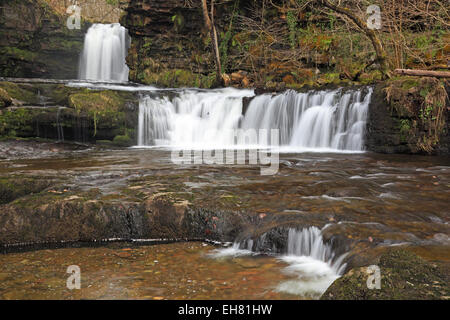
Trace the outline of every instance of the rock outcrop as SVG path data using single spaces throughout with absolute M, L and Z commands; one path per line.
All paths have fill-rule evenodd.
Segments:
M 374 287 L 369 289 L 367 285 L 369 275 L 374 275 L 374 271 L 366 267 L 356 268 L 349 271 L 345 275 L 334 282 L 321 297 L 322 300 L 411 300 L 450 299 L 449 277 L 447 272 L 437 265 L 426 261 L 413 253 L 405 249 L 399 249 L 395 250 L 389 250 L 379 257 L 377 263 L 380 273 L 380 284 L 379 288 Z
M 367 150 L 383 153 L 408 153 L 431 154 L 450 154 L 450 122 L 449 101 L 450 87 L 448 81 L 431 78 L 405 77 L 381 83 L 376 85 L 369 108 L 368 122 L 366 133 Z
M 185 1 L 179 0 L 132 0 L 126 9 L 126 13 L 121 20 L 121 24 L 127 28 L 132 39 L 132 43 L 127 60 L 130 71 L 130 80 L 145 83 L 149 83 L 164 86 L 188 85 L 197 86 L 207 86 L 208 79 L 206 75 L 213 69 L 214 63 L 208 49 L 209 36 L 204 27 L 200 1 L 191 7 L 186 5 Z M 212 82 L 214 77 L 208 80 Z
M 0 76 L 7 77 L 30 77 L 53 78 L 77 78 L 78 71 L 79 55 L 82 49 L 84 36 L 89 24 L 83 22 L 80 29 L 69 30 L 66 25 L 66 18 L 59 14 L 43 0 L 26 0 L 20 1 L 4 0 L 0 9 Z
M 85 89 L 71 88 L 61 84 L 47 84 L 43 83 L 37 84 L 0 82 L 0 92 L 6 92 L 4 100 L 10 98 L 8 107 L 0 108 L 0 136 L 14 138 L 40 138 L 70 141 L 112 143 L 119 146 L 128 146 L 136 144 L 136 138 L 138 97 L 131 93 L 122 91 L 93 91 Z

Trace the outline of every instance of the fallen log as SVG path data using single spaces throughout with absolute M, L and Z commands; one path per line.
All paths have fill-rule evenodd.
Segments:
M 394 71 L 396 74 L 414 76 L 423 76 L 441 78 L 450 78 L 450 72 L 444 71 L 432 71 L 426 70 L 406 69 L 395 69 Z

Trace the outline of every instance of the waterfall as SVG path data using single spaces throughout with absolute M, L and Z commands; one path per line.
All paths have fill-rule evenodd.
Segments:
M 277 286 L 277 291 L 314 298 L 319 298 L 333 282 L 337 279 L 344 273 L 346 265 L 343 261 L 346 255 L 336 257 L 331 245 L 325 243 L 322 236 L 321 230 L 316 227 L 311 227 L 300 230 L 290 228 L 288 234 L 288 244 L 287 255 L 281 257 L 280 259 L 288 264 L 284 272 L 295 277 L 295 279 L 285 281 Z
M 239 129 L 239 123 L 242 118 L 242 97 L 254 95 L 252 90 L 225 89 L 218 91 L 184 91 L 170 101 L 167 97 L 161 98 L 154 98 L 146 97 L 140 100 L 139 111 L 138 145 L 142 146 L 155 145 L 161 145 L 186 148 L 213 148 L 219 146 L 234 146 L 234 137 L 231 129 Z
M 345 256 L 335 257 L 335 254 L 330 244 L 325 243 L 322 236 L 321 230 L 316 227 L 311 227 L 307 228 L 299 229 L 290 228 L 288 232 L 288 242 L 287 255 L 297 257 L 310 257 L 316 260 L 324 262 L 329 265 L 335 274 L 339 275 L 344 272 L 346 265 L 342 263 Z
M 253 96 L 253 92 L 248 90 L 225 89 L 207 92 L 185 90 L 173 99 L 144 97 L 140 102 L 139 113 L 138 146 L 151 146 L 155 145 L 186 148 L 218 148 L 254 146 L 262 147 L 267 146 L 260 141 L 248 141 L 234 136 L 236 128 L 244 132 L 249 129 L 267 129 L 268 135 L 271 129 L 279 129 L 280 148 L 290 151 L 364 151 L 364 133 L 368 108 L 373 88 L 357 90 L 312 91 L 305 93 L 300 93 L 290 90 L 274 96 L 267 94 L 254 97 L 243 115 L 243 97 Z
M 126 58 L 130 42 L 127 29 L 117 24 L 95 24 L 90 27 L 85 37 L 84 48 L 81 57 L 79 74 L 79 78 L 85 80 L 108 81 L 115 81 L 124 82 L 128 81 L 128 77 L 129 69 L 126 64 Z
M 56 118 L 56 125 L 57 131 L 58 141 L 60 141 L 64 142 L 64 128 L 62 123 L 60 119 L 61 111 L 64 108 L 62 107 L 58 107 Z
M 346 265 L 343 261 L 347 254 L 336 256 L 332 246 L 324 241 L 321 230 L 314 226 L 301 229 L 289 228 L 287 231 L 287 242 L 285 248 L 276 248 L 275 243 L 268 240 L 267 233 L 254 240 L 250 238 L 235 242 L 232 247 L 215 250 L 210 254 L 211 257 L 222 259 L 228 257 L 234 257 L 257 255 L 261 248 L 264 253 L 268 248 L 270 253 L 284 253 L 277 258 L 286 263 L 287 267 L 282 271 L 293 278 L 279 284 L 276 288 L 277 291 L 305 297 L 318 298 L 323 294 L 330 285 L 344 273 Z

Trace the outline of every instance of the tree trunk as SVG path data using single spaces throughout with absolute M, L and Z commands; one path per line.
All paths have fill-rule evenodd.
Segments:
M 444 71 L 433 71 L 423 70 L 403 69 L 395 69 L 395 73 L 402 75 L 419 76 L 423 76 L 441 78 L 450 78 L 450 72 Z
M 338 13 L 346 16 L 358 26 L 365 34 L 371 41 L 375 51 L 376 55 L 376 59 L 380 66 L 380 71 L 382 75 L 383 79 L 390 78 L 389 70 L 389 66 L 387 60 L 387 56 L 385 51 L 379 38 L 374 30 L 368 28 L 366 23 L 357 16 L 352 13 L 350 9 L 338 6 L 333 4 L 327 0 L 316 0 L 321 4 L 326 7 Z
M 214 23 L 214 0 L 211 0 L 211 19 L 208 12 L 207 4 L 207 0 L 202 0 L 202 6 L 205 24 L 208 29 L 209 30 L 212 44 L 216 67 L 216 85 L 220 86 L 223 85 L 222 71 L 218 41 L 217 32 Z

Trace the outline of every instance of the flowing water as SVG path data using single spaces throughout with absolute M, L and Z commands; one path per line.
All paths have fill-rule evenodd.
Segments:
M 450 191 L 450 168 L 448 158 L 401 155 L 318 153 L 284 154 L 280 156 L 280 170 L 276 176 L 260 176 L 258 167 L 246 165 L 223 166 L 209 165 L 176 165 L 170 162 L 170 151 L 162 149 L 94 150 L 66 151 L 57 144 L 37 153 L 24 142 L 23 150 L 17 145 L 7 145 L 8 158 L 0 161 L 0 173 L 1 177 L 22 176 L 65 179 L 61 197 L 68 199 L 82 191 L 99 190 L 96 200 L 113 202 L 129 201 L 130 192 L 135 192 L 137 197 L 145 193 L 172 192 L 180 196 L 187 195 L 194 206 L 254 212 L 264 220 L 279 217 L 294 217 L 300 228 L 287 229 L 287 245 L 285 251 L 263 256 L 257 254 L 265 243 L 259 238 L 251 237 L 227 249 L 191 244 L 156 245 L 149 247 L 128 247 L 133 251 L 131 257 L 121 249 L 96 248 L 74 249 L 58 249 L 0 255 L 0 297 L 5 298 L 45 298 L 68 299 L 91 298 L 136 298 L 161 299 L 189 298 L 286 299 L 317 298 L 343 271 L 345 265 L 338 247 L 332 246 L 324 240 L 324 234 L 342 235 L 359 243 L 368 243 L 368 238 L 379 247 L 406 244 L 416 246 L 422 255 L 432 261 L 450 262 L 449 252 L 450 216 L 447 203 Z M 65 290 L 66 266 L 79 263 L 85 279 L 81 293 Z M 164 263 L 164 268 L 159 264 L 151 265 L 156 260 Z
M 111 247 L 48 250 L 0 255 L 0 296 L 5 299 L 24 298 L 47 298 L 68 299 L 91 298 L 147 298 L 151 299 L 240 298 L 245 299 L 318 298 L 346 269 L 344 248 L 329 242 L 330 234 L 355 245 L 353 249 L 363 256 L 366 244 L 379 248 L 402 245 L 413 246 L 430 260 L 449 264 L 450 216 L 447 203 L 450 196 L 450 163 L 448 158 L 402 155 L 383 155 L 364 152 L 364 130 L 372 89 L 293 92 L 257 96 L 246 106 L 243 99 L 255 95 L 252 90 L 160 90 L 150 87 L 79 83 L 71 85 L 142 92 L 139 107 L 138 147 L 116 150 L 91 149 L 71 151 L 66 149 L 64 144 L 44 144 L 34 145 L 30 142 L 0 142 L 0 174 L 2 178 L 27 177 L 60 181 L 61 186 L 43 191 L 67 201 L 84 197 L 84 192 L 91 192 L 93 200 L 114 203 L 140 202 L 156 194 L 165 193 L 189 202 L 192 206 L 212 210 L 246 212 L 256 223 L 248 227 L 250 234 L 243 239 L 239 238 L 231 247 L 219 249 L 205 244 L 194 243 L 120 248 Z M 268 148 L 282 152 L 276 162 L 280 170 L 273 176 L 260 176 L 259 165 L 240 163 L 229 165 L 191 165 L 171 162 L 171 151 L 175 148 L 243 148 Z M 65 290 L 65 268 L 72 264 L 80 264 L 85 280 L 82 291 L 75 293 Z M 86 41 L 115 42 L 108 38 L 122 32 L 121 26 L 97 26 L 86 37 Z M 267 139 L 248 140 L 245 130 L 279 129 L 279 145 Z M 284 232 L 287 240 L 279 247 L 275 246 L 268 227 L 277 225 L 280 221 L 289 226 Z M 101 68 L 95 77 L 111 80 L 122 72 L 105 71 Z M 57 125 L 58 136 L 62 141 L 65 133 Z M 84 53 L 91 51 L 88 43 Z
M 305 297 L 316 298 L 320 297 L 331 284 L 344 273 L 346 265 L 343 261 L 346 255 L 344 254 L 336 257 L 331 245 L 324 242 L 321 231 L 316 227 L 311 227 L 307 228 L 299 229 L 290 228 L 288 231 L 287 248 L 287 252 L 277 258 L 289 265 L 282 270 L 285 274 L 292 276 L 291 279 L 284 281 L 277 285 L 275 291 Z M 266 234 L 264 234 L 256 240 L 248 239 L 239 242 L 235 242 L 231 248 L 214 250 L 210 255 L 216 258 L 248 256 L 253 256 L 258 254 L 258 247 L 263 246 L 266 239 Z
M 373 154 L 364 152 L 364 135 L 373 88 L 325 90 L 300 93 L 290 90 L 283 93 L 254 96 L 253 90 L 224 89 L 220 90 L 160 90 L 149 86 L 127 85 L 129 70 L 125 62 L 130 42 L 127 30 L 119 24 L 94 24 L 87 31 L 80 60 L 79 79 L 97 82 L 75 82 L 68 86 L 141 92 L 136 148 L 121 150 L 85 149 L 61 144 L 0 141 L 0 177 L 5 179 L 28 178 L 57 181 L 59 185 L 50 187 L 39 194 L 40 199 L 51 195 L 68 202 L 90 195 L 92 201 L 103 201 L 113 205 L 140 202 L 159 194 L 169 194 L 201 209 L 245 212 L 252 223 L 243 240 L 241 234 L 229 248 L 219 248 L 200 242 L 136 246 L 114 243 L 102 247 L 41 250 L 0 255 L 0 299 L 300 299 L 318 298 L 332 282 L 346 272 L 346 255 L 356 252 L 363 257 L 369 244 L 375 248 L 403 245 L 414 246 L 426 259 L 450 265 L 450 213 L 447 205 L 450 194 L 450 164 L 448 158 Z M 281 153 L 277 163 L 279 171 L 271 176 L 261 176 L 258 165 L 239 163 L 225 166 L 180 164 L 171 161 L 171 149 L 270 149 Z M 68 265 L 79 265 L 82 273 L 82 290 L 69 291 L 66 287 Z M 58 140 L 65 141 L 58 108 L 55 128 Z M 330 241 L 330 235 L 352 244 L 352 252 L 346 252 L 351 246 L 337 245 Z M 272 135 L 274 129 L 278 130 L 275 140 Z M 280 236 L 273 237 L 275 228 Z
M 332 283 L 344 273 L 346 265 L 343 261 L 345 257 L 345 254 L 336 257 L 331 245 L 324 242 L 321 232 L 317 227 L 311 227 L 300 230 L 289 228 L 287 256 L 280 258 L 285 262 L 290 264 L 285 270 L 288 274 L 296 275 L 296 279 L 287 280 L 278 285 L 278 291 L 304 296 L 316 297 L 320 297 Z
M 253 91 L 228 89 L 208 92 L 184 91 L 171 100 L 167 97 L 155 98 L 147 96 L 140 100 L 139 113 L 138 146 L 168 146 L 180 148 L 202 148 L 265 147 L 281 146 L 283 150 L 292 152 L 297 151 L 348 151 L 355 152 L 364 150 L 364 133 L 368 107 L 372 92 L 371 87 L 358 90 L 350 91 L 337 90 L 300 93 L 290 90 L 275 96 L 267 94 L 254 97 L 245 111 L 243 107 L 243 98 L 253 96 Z M 274 143 L 269 136 L 271 129 L 278 129 L 279 139 Z M 249 130 L 255 130 L 256 135 L 247 134 Z M 267 131 L 263 137 L 258 134 L 263 130 Z
M 271 257 L 248 258 L 244 257 L 224 260 L 210 259 L 207 254 L 214 248 L 210 245 L 199 243 L 178 243 L 153 246 L 130 247 L 114 245 L 97 248 L 60 249 L 0 255 L 0 299 L 178 299 L 298 299 L 293 295 L 279 293 L 275 290 L 277 283 L 288 277 L 279 272 L 284 264 Z M 81 267 L 81 290 L 67 290 L 66 281 L 69 276 L 66 272 L 68 265 L 77 265 Z
M 89 29 L 85 37 L 84 46 L 80 61 L 79 75 L 79 79 L 85 80 L 106 81 L 113 81 L 124 82 L 128 81 L 129 68 L 126 64 L 126 58 L 130 42 L 127 30 L 119 24 L 93 24 Z

